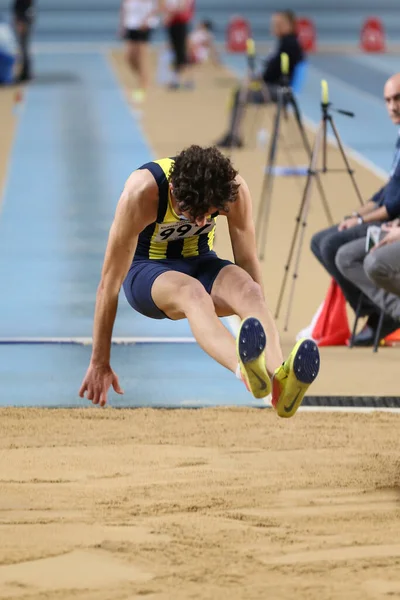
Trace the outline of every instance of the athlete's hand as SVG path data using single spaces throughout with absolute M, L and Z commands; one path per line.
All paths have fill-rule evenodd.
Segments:
M 103 365 L 99 366 L 90 364 L 79 392 L 79 397 L 84 398 L 86 393 L 86 398 L 96 405 L 105 406 L 107 399 L 108 391 L 111 385 L 116 393 L 120 394 L 124 393 L 119 384 L 118 378 L 109 365 Z

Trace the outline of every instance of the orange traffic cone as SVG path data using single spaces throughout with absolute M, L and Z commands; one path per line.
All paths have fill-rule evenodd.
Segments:
M 384 345 L 387 346 L 396 346 L 400 344 L 400 329 L 398 329 L 391 334 L 384 338 Z
M 346 345 L 351 335 L 351 333 L 348 322 L 346 307 L 346 300 L 341 289 L 333 278 L 323 303 L 319 308 L 313 319 L 308 335 L 316 342 L 318 346 L 333 346 Z M 305 330 L 296 337 L 303 337 Z

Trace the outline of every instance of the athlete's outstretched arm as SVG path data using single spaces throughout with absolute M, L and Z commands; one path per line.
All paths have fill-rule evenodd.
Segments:
M 131 175 L 126 184 L 118 203 L 113 223 L 111 227 L 102 270 L 100 283 L 97 290 L 93 333 L 93 346 L 90 364 L 79 393 L 82 398 L 87 391 L 87 398 L 95 404 L 105 405 L 108 391 L 111 384 L 118 393 L 122 393 L 117 378 L 110 365 L 110 358 L 112 333 L 117 311 L 119 292 L 128 271 L 136 249 L 138 237 L 141 231 L 156 218 L 158 193 L 153 176 L 147 171 L 136 171 Z
M 253 279 L 257 283 L 263 288 L 261 268 L 257 254 L 255 228 L 253 218 L 252 205 L 252 201 L 249 189 L 244 179 L 238 175 L 237 180 L 240 185 L 238 199 L 231 206 L 227 215 L 229 231 L 235 263 L 246 271 Z

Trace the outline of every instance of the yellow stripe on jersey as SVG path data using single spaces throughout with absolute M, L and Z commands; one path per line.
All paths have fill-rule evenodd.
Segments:
M 157 223 L 153 234 L 151 238 L 149 249 L 149 258 L 157 260 L 158 259 L 163 259 L 167 258 L 167 253 L 168 241 L 162 242 L 155 242 L 155 239 L 158 233 L 160 225 Z
M 199 254 L 199 236 L 191 236 L 193 237 L 185 238 L 184 240 L 182 252 L 182 255 L 184 258 L 198 256 Z
M 167 258 L 168 241 L 163 242 L 155 241 L 159 231 L 160 225 L 161 224 L 157 223 L 150 242 L 149 253 L 149 259 L 163 259 Z M 164 172 L 167 179 L 169 179 L 169 174 L 174 161 L 169 158 L 167 158 L 152 161 L 159 165 Z M 171 204 L 170 191 L 168 190 L 167 208 L 163 219 L 163 223 L 176 221 L 179 217 L 173 215 L 171 208 Z
M 215 225 L 214 228 L 209 232 L 208 237 L 208 244 L 210 252 L 212 250 L 213 250 L 214 241 L 215 237 L 216 227 Z M 217 216 L 215 219 L 215 223 L 217 220 Z

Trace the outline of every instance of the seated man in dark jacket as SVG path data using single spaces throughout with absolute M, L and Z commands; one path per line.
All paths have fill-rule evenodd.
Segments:
M 292 11 L 287 10 L 274 13 L 272 20 L 272 30 L 278 41 L 275 52 L 267 60 L 262 76 L 247 82 L 235 91 L 228 132 L 215 144 L 221 147 L 241 147 L 242 143 L 239 133 L 243 104 L 247 103 L 262 104 L 277 101 L 277 88 L 282 81 L 281 64 L 281 53 L 287 53 L 289 60 L 289 84 L 291 83 L 296 66 L 305 59 L 304 54 L 295 32 L 296 24 L 296 18 Z
M 311 242 L 311 249 L 315 256 L 327 271 L 338 283 L 351 307 L 356 310 L 360 294 L 360 288 L 352 281 L 345 277 L 338 267 L 338 252 L 342 246 L 360 238 L 365 238 L 369 226 L 392 220 L 400 216 L 400 138 L 398 135 L 389 182 L 375 194 L 370 201 L 349 217 L 345 217 L 341 224 L 329 228 L 314 235 Z M 386 83 L 384 89 L 384 96 L 389 115 L 393 123 L 398 126 L 400 125 L 400 73 L 391 77 Z M 380 308 L 367 297 L 363 303 L 364 315 L 369 317 L 365 330 L 356 337 L 354 345 L 365 345 L 367 341 L 372 344 L 379 319 Z M 382 338 L 399 328 L 399 323 L 388 315 L 384 320 L 382 331 Z

